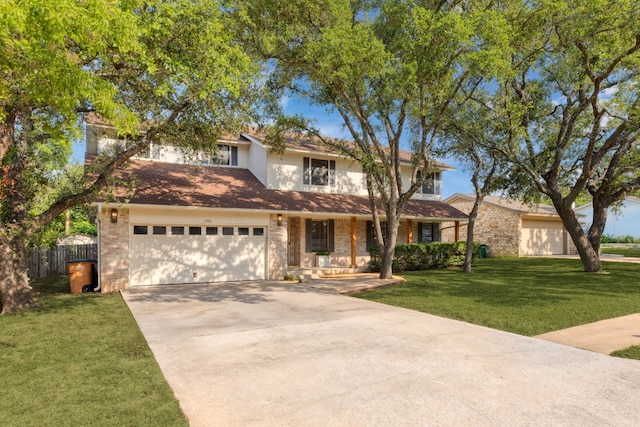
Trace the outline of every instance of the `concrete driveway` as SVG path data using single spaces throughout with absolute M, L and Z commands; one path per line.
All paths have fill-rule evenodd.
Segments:
M 483 426 L 549 425 L 558 426 L 636 426 L 640 418 L 640 362 L 621 359 L 529 337 L 525 337 L 345 296 L 329 290 L 285 282 L 244 283 L 133 288 L 122 293 L 192 426 L 387 426 L 394 425 Z

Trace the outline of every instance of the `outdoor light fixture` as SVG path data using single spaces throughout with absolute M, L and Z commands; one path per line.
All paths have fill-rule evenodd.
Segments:
M 118 219 L 118 213 L 117 209 L 113 208 L 110 212 L 111 223 L 117 223 Z
M 283 216 L 282 214 L 278 214 L 277 217 L 277 224 L 278 226 L 282 226 L 283 222 Z

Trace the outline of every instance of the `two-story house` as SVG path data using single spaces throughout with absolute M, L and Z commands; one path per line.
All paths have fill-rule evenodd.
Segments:
M 369 258 L 368 250 L 375 241 L 365 177 L 361 165 L 310 141 L 288 141 L 284 155 L 272 153 L 257 134 L 243 134 L 219 141 L 219 151 L 215 158 L 184 156 L 178 149 L 154 147 L 133 160 L 121 177 L 133 183 L 133 191 L 125 186 L 119 190 L 120 202 L 97 202 L 99 227 L 99 276 L 102 290 L 107 292 L 138 285 L 167 284 L 269 279 L 280 280 L 291 269 L 314 266 L 317 251 L 330 251 L 332 266 L 352 271 L 366 271 Z M 436 162 L 430 179 L 408 204 L 403 214 L 397 243 L 439 241 L 441 224 L 467 220 L 466 215 L 441 200 L 441 175 L 450 167 Z M 121 141 L 116 140 L 114 129 L 96 119 L 87 121 L 87 154 L 96 154 Z M 409 166 L 405 182 L 409 183 Z M 408 162 L 410 153 L 404 153 Z

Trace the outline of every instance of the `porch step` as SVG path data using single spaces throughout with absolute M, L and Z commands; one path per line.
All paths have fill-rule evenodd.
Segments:
M 353 274 L 362 272 L 362 270 L 357 268 L 343 267 L 335 267 L 323 268 L 315 267 L 309 268 L 289 267 L 285 275 L 299 278 L 300 280 L 311 279 L 316 279 L 334 275 Z

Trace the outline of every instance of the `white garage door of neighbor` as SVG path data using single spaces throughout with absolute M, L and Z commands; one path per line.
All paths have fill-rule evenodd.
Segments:
M 133 229 L 130 259 L 130 282 L 133 286 L 140 285 L 218 282 L 223 281 L 258 280 L 266 278 L 266 227 L 241 227 L 134 225 Z
M 563 224 L 559 222 L 545 221 L 527 220 L 523 220 L 520 248 L 521 255 L 550 255 L 563 254 L 564 243 L 563 242 Z

